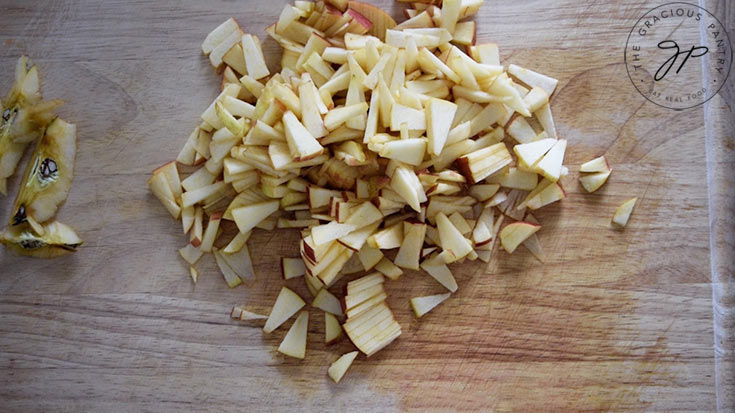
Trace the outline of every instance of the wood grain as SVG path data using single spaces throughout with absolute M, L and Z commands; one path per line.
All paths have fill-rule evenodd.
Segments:
M 478 40 L 499 42 L 502 60 L 529 67 L 561 79 L 552 103 L 559 133 L 570 141 L 566 162 L 573 173 L 563 181 L 570 197 L 537 214 L 544 227 L 539 235 L 549 260 L 543 265 L 522 249 L 511 255 L 500 252 L 490 266 L 468 263 L 456 271 L 460 288 L 453 297 L 418 322 L 409 311 L 408 298 L 442 291 L 430 277 L 410 272 L 388 286 L 389 302 L 405 332 L 398 341 L 368 360 L 361 355 L 341 383 L 335 386 L 326 376 L 327 365 L 351 347 L 346 343 L 324 347 L 322 313 L 312 311 L 307 356 L 303 362 L 286 358 L 274 351 L 287 329 L 264 335 L 259 327 L 228 320 L 231 305 L 245 303 L 254 311 L 267 312 L 283 283 L 278 274 L 279 256 L 297 256 L 296 231 L 257 232 L 250 241 L 258 278 L 230 291 L 209 258 L 201 266 L 200 283 L 192 285 L 176 251 L 185 242 L 179 227 L 148 191 L 145 182 L 151 170 L 175 156 L 220 83 L 198 48 L 207 32 L 231 15 L 247 30 L 265 38 L 263 29 L 276 19 L 284 2 L 65 1 L 0 2 L 0 67 L 8 74 L 19 54 L 27 54 L 40 65 L 45 96 L 66 99 L 60 115 L 78 124 L 79 139 L 75 182 L 59 218 L 79 230 L 87 244 L 75 255 L 51 261 L 23 260 L 0 249 L 0 409 L 14 411 L 48 410 L 179 411 L 183 410 L 310 411 L 482 410 L 557 411 L 732 411 L 733 403 L 733 242 L 733 81 L 710 104 L 680 113 L 649 104 L 630 84 L 623 62 L 623 48 L 632 24 L 656 2 L 486 2 L 478 18 Z M 605 153 L 615 170 L 605 187 L 589 196 L 577 185 L 576 165 Z M 611 230 L 607 224 L 617 204 L 634 195 L 640 199 L 626 230 Z M 733 30 L 733 9 L 725 1 L 706 3 Z M 264 48 L 272 68 L 276 68 L 278 45 L 265 39 Z M 382 0 L 374 2 L 399 17 L 402 6 Z M 305 297 L 309 296 L 300 279 L 284 283 Z M 11 199 L 0 201 L 0 222 L 7 220 Z M 10 77 L 3 76 L 0 89 L 8 88 Z

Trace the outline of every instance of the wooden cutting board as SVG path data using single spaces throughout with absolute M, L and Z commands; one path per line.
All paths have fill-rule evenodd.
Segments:
M 152 169 L 174 158 L 202 112 L 217 93 L 219 82 L 199 48 L 205 35 L 228 16 L 235 16 L 246 30 L 266 39 L 263 29 L 276 20 L 285 1 L 58 1 L 6 2 L 0 3 L 0 89 L 7 90 L 16 57 L 27 53 L 42 69 L 44 96 L 66 100 L 60 115 L 79 126 L 75 184 L 58 218 L 78 229 L 86 242 L 78 254 L 54 260 L 30 260 L 0 251 L 0 410 L 186 411 L 191 410 L 281 411 L 506 410 L 530 411 L 567 410 L 657 411 L 733 409 L 732 345 L 734 192 L 733 81 L 708 104 L 680 113 L 648 103 L 630 84 L 623 61 L 623 48 L 632 25 L 658 2 L 486 1 L 478 18 L 478 41 L 499 42 L 503 62 L 529 67 L 561 79 L 551 105 L 560 135 L 569 140 L 566 161 L 572 173 L 563 182 L 569 197 L 537 214 L 544 228 L 538 233 L 548 259 L 542 265 L 523 248 L 511 255 L 499 251 L 490 265 L 466 263 L 455 270 L 460 287 L 453 297 L 419 321 L 411 314 L 408 298 L 443 291 L 430 277 L 410 272 L 388 285 L 389 302 L 404 330 L 399 340 L 370 359 L 360 356 L 339 386 L 326 377 L 327 365 L 352 347 L 346 342 L 327 348 L 323 343 L 323 315 L 313 310 L 306 360 L 287 359 L 275 351 L 287 328 L 265 336 L 258 327 L 229 320 L 231 306 L 246 303 L 252 310 L 266 314 L 284 283 L 307 298 L 302 280 L 283 281 L 279 275 L 279 257 L 297 255 L 297 231 L 256 232 L 250 244 L 258 278 L 229 290 L 209 257 L 201 265 L 200 283 L 193 285 L 176 250 L 186 243 L 179 226 L 149 192 L 146 183 Z M 615 169 L 608 183 L 595 194 L 585 194 L 577 182 L 579 164 L 604 153 Z M 625 231 L 612 230 L 608 224 L 616 205 L 634 195 L 640 199 Z M 704 1 L 734 33 L 733 4 Z M 271 39 L 263 42 L 272 69 L 277 67 L 279 48 Z M 383 0 L 375 2 L 398 18 L 404 6 Z M 0 222 L 8 219 L 11 197 L 0 201 Z

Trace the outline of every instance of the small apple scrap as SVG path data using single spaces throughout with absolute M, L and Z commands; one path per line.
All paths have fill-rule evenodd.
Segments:
M 637 196 L 628 200 L 623 203 L 617 208 L 611 221 L 613 225 L 619 228 L 623 228 L 626 226 L 635 205 L 637 201 Z
M 497 43 L 475 44 L 475 22 L 468 20 L 477 13 L 484 0 L 450 0 L 412 3 L 400 25 L 376 7 L 348 0 L 300 1 L 285 6 L 276 22 L 264 31 L 283 48 L 279 68 L 267 67 L 258 37 L 244 32 L 235 20 L 230 18 L 207 35 L 201 50 L 222 74 L 221 92 L 204 111 L 175 161 L 156 170 L 150 182 L 151 189 L 174 219 L 181 219 L 189 244 L 180 251 L 190 269 L 206 251 L 213 253 L 230 287 L 253 275 L 247 242 L 253 231 L 298 227 L 300 259 L 284 258 L 281 263 L 284 280 L 302 279 L 313 298 L 312 306 L 325 312 L 325 343 L 331 343 L 346 335 L 358 350 L 370 357 L 402 335 L 400 327 L 387 303 L 387 283 L 398 282 L 405 270 L 424 271 L 448 292 L 411 301 L 418 318 L 459 289 L 449 265 L 477 260 L 489 263 L 499 242 L 509 254 L 522 244 L 543 261 L 543 250 L 535 233 L 542 227 L 530 213 L 566 197 L 559 180 L 569 172 L 563 164 L 568 142 L 557 135 L 550 105 L 558 80 L 519 66 L 501 66 Z M 304 358 L 308 323 L 305 299 L 283 286 L 263 330 L 270 333 L 302 310 L 278 350 L 296 358 Z M 331 367 L 330 374 L 337 382 L 357 353 Z M 344 295 L 333 288 L 343 277 L 348 279 Z
M 22 182 L 14 203 L 8 228 L 0 233 L 0 243 L 20 255 L 45 258 L 51 258 L 75 252 L 83 242 L 72 228 L 53 219 L 59 208 L 65 201 L 71 188 L 76 151 L 76 126 L 57 117 L 53 111 L 61 104 L 60 100 L 43 101 L 37 66 L 32 66 L 29 70 L 27 56 L 21 56 L 16 65 L 14 83 L 1 105 L 2 115 L 0 119 L 0 194 L 5 195 L 7 191 L 7 179 L 12 176 L 28 145 L 36 140 L 36 145 L 27 165 Z

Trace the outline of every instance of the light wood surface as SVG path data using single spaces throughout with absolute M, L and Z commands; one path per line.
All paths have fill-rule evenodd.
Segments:
M 280 411 L 508 410 L 727 411 L 733 407 L 733 204 L 733 80 L 709 105 L 678 113 L 649 103 L 630 84 L 623 62 L 623 48 L 630 28 L 655 2 L 486 2 L 478 18 L 478 40 L 499 42 L 502 60 L 531 68 L 561 79 L 551 105 L 560 135 L 570 140 L 566 161 L 572 172 L 564 181 L 569 197 L 537 214 L 544 228 L 538 233 L 548 258 L 543 265 L 522 248 L 512 255 L 500 252 L 489 266 L 470 262 L 456 270 L 459 292 L 418 322 L 407 304 L 410 297 L 441 292 L 441 287 L 427 276 L 410 272 L 388 286 L 389 302 L 404 330 L 399 340 L 370 359 L 360 356 L 338 386 L 326 377 L 327 365 L 352 347 L 346 342 L 328 348 L 323 345 L 323 315 L 312 311 L 306 360 L 297 362 L 275 352 L 287 328 L 265 336 L 257 326 L 232 322 L 228 316 L 232 305 L 246 303 L 251 310 L 266 313 L 284 282 L 278 272 L 280 256 L 298 256 L 296 231 L 255 232 L 250 245 L 258 278 L 230 291 L 210 258 L 200 265 L 200 283 L 193 285 L 176 251 L 186 242 L 179 227 L 146 188 L 149 171 L 175 157 L 203 110 L 216 95 L 219 82 L 199 49 L 205 34 L 226 18 L 234 15 L 245 29 L 266 39 L 263 29 L 277 18 L 284 1 L 0 1 L 0 71 L 9 75 L 18 56 L 27 53 L 42 69 L 44 96 L 66 100 L 60 115 L 79 126 L 76 180 L 58 219 L 78 229 L 87 243 L 77 254 L 50 262 L 18 258 L 0 249 L 0 410 L 186 411 L 191 410 Z M 586 194 L 576 181 L 578 164 L 605 153 L 615 169 L 608 183 L 595 194 Z M 625 231 L 610 230 L 608 223 L 617 204 L 634 195 L 640 199 Z M 734 33 L 733 7 L 722 2 L 705 2 Z M 270 39 L 263 45 L 274 69 L 279 47 Z M 12 198 L 0 201 L 0 223 L 8 219 Z M 376 2 L 398 16 L 402 6 L 383 0 Z M 301 279 L 284 283 L 307 298 Z M 0 90 L 6 90 L 11 78 L 0 77 Z

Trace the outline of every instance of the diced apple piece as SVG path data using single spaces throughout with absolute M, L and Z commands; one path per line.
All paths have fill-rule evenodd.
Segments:
M 392 280 L 398 279 L 403 273 L 403 271 L 391 261 L 387 258 L 384 257 L 375 267 L 375 269 L 383 274 Z
M 555 182 L 560 178 L 562 165 L 566 148 L 567 140 L 562 139 L 555 142 L 555 143 L 544 156 L 536 165 L 536 169 L 542 173 L 546 179 Z
M 255 35 L 246 34 L 242 36 L 242 46 L 247 67 L 248 76 L 249 76 L 257 80 L 267 76 L 270 74 L 264 58 L 259 39 Z
M 288 144 L 290 150 L 293 156 L 298 160 L 307 160 L 315 157 L 321 154 L 324 149 L 314 137 L 304 126 L 291 111 L 286 111 L 283 116 L 283 120 Z
M 448 262 L 454 262 L 464 257 L 472 251 L 472 246 L 466 238 L 462 234 L 452 223 L 446 215 L 442 211 L 436 215 L 437 228 L 440 237 L 442 249 L 449 253 L 451 260 Z
M 355 359 L 359 353 L 358 351 L 355 351 L 344 354 L 340 358 L 330 365 L 328 372 L 329 377 L 336 383 L 340 381 Z
M 218 252 L 229 266 L 241 279 L 252 278 L 255 276 L 251 258 L 247 245 L 245 245 L 234 253 L 226 253 L 221 250 Z
M 612 219 L 612 223 L 616 226 L 623 229 L 626 225 L 637 201 L 637 196 L 626 201 L 617 208 L 614 215 Z
M 526 207 L 532 209 L 537 209 L 561 199 L 562 199 L 566 196 L 562 188 L 557 183 L 553 183 L 545 179 L 540 182 L 534 190 L 530 192 L 522 202 L 516 206 L 517 210 Z
M 428 12 L 423 11 L 395 26 L 394 29 L 399 30 L 410 28 L 418 28 L 433 27 L 433 22 Z
M 515 222 L 504 227 L 501 231 L 499 235 L 500 240 L 503 247 L 508 253 L 512 253 L 518 246 L 541 228 L 540 225 L 524 222 Z
M 228 35 L 209 53 L 209 57 L 211 65 L 216 69 L 218 69 L 222 66 L 224 57 L 229 50 L 239 42 L 242 35 L 242 32 L 239 27 L 234 31 Z
M 524 102 L 528 107 L 531 112 L 535 112 L 543 106 L 549 102 L 549 96 L 544 89 L 537 86 L 531 89 L 523 98 Z
M 231 318 L 242 321 L 254 321 L 261 320 L 265 321 L 268 317 L 263 315 L 257 314 L 247 310 L 239 306 L 233 306 L 231 313 Z
M 274 201 L 262 202 L 237 208 L 232 210 L 232 215 L 241 233 L 246 233 L 256 227 L 260 222 L 264 220 L 278 209 L 279 201 L 275 200 Z
M 286 5 L 282 11 L 276 24 L 275 28 L 275 32 L 279 34 L 283 33 L 288 25 L 302 17 L 303 12 L 304 11 L 296 7 L 290 5 Z
M 182 194 L 182 190 L 180 178 L 177 166 L 175 161 L 171 161 L 155 170 L 153 173 L 155 174 L 159 173 L 163 174 L 173 195 L 175 200 L 179 201 Z
M 203 254 L 202 250 L 190 244 L 188 244 L 179 250 L 181 256 L 188 264 L 193 265 L 200 259 Z
M 532 190 L 537 186 L 538 180 L 538 175 L 534 172 L 530 172 L 514 167 L 508 169 L 507 173 L 497 176 L 492 176 L 487 179 L 486 182 L 499 184 L 503 187 L 526 190 Z
M 222 215 L 221 213 L 216 213 L 211 215 L 208 222 L 200 248 L 204 252 L 211 252 L 219 227 L 221 221 Z
M 500 170 L 512 162 L 512 158 L 503 142 L 499 142 L 495 144 L 472 152 L 457 159 L 460 170 L 469 182 L 473 184 Z
M 530 117 L 531 114 L 517 89 L 513 86 L 513 82 L 509 78 L 506 73 L 498 75 L 487 90 L 488 93 L 492 95 L 502 96 L 510 99 L 503 102 L 506 105 L 520 114 L 525 117 Z
M 332 294 L 326 289 L 321 289 L 318 293 L 312 302 L 312 307 L 320 308 L 324 311 L 335 315 L 340 317 L 344 315 L 340 301 Z
M 396 103 L 393 106 L 391 111 L 390 124 L 391 131 L 400 131 L 401 125 L 405 123 L 408 130 L 427 130 L 425 111 L 416 109 Z
M 458 22 L 455 29 L 453 34 L 453 38 L 452 42 L 456 44 L 468 46 L 475 43 L 476 33 L 476 24 L 474 21 Z
M 369 237 L 373 234 L 380 224 L 380 222 L 375 222 L 362 228 L 358 229 L 347 235 L 338 239 L 340 243 L 354 251 L 360 251 L 363 247 Z
M 298 88 L 299 92 L 300 103 L 302 110 L 302 114 L 303 124 L 313 137 L 320 138 L 327 135 L 328 131 L 324 126 L 317 102 L 320 98 L 315 91 L 316 90 L 310 78 L 305 81 L 302 81 Z
M 496 184 L 477 184 L 471 186 L 469 190 L 469 194 L 476 199 L 481 202 L 485 201 L 489 199 L 499 191 L 500 185 Z
M 605 157 L 601 156 L 594 159 L 584 163 L 580 167 L 580 172 L 590 173 L 597 172 L 603 172 L 610 171 L 611 169 Z
M 538 87 L 542 89 L 550 96 L 552 95 L 559 80 L 541 74 L 528 69 L 523 68 L 514 64 L 510 64 L 508 68 L 508 72 L 526 84 L 532 87 Z
M 385 249 L 399 248 L 403 240 L 403 226 L 399 223 L 379 231 L 372 235 L 368 239 L 368 245 L 374 248 Z
M 372 247 L 365 243 L 358 253 L 358 257 L 363 266 L 365 271 L 368 271 L 373 268 L 381 261 L 384 256 L 380 249 Z
M 421 28 L 411 29 L 400 30 L 386 30 L 385 43 L 400 48 L 409 48 L 412 41 L 417 47 L 435 48 L 442 44 L 447 43 L 452 39 L 451 33 L 444 28 Z
M 535 165 L 555 144 L 557 142 L 555 139 L 547 138 L 527 143 L 515 145 L 513 149 L 517 156 L 523 163 L 529 166 Z
M 441 27 L 447 29 L 450 33 L 454 33 L 456 26 L 460 13 L 462 2 L 462 0 L 445 0 L 442 2 L 441 13 Z
M 215 258 L 216 263 L 219 268 L 229 287 L 233 288 L 237 286 L 242 283 L 241 279 L 227 263 L 222 255 L 217 250 L 213 250 L 213 254 Z
M 426 107 L 426 120 L 428 144 L 428 150 L 431 155 L 439 155 L 443 149 L 449 135 L 450 129 L 454 119 L 457 109 L 457 104 L 445 100 L 437 99 L 430 99 Z
M 227 37 L 234 32 L 240 29 L 239 25 L 233 18 L 229 18 L 209 33 L 206 37 L 202 45 L 202 50 L 205 55 L 209 54 Z
M 340 126 L 348 120 L 357 116 L 361 116 L 367 113 L 368 105 L 365 101 L 357 104 L 335 108 L 329 111 L 324 118 L 324 126 L 331 131 Z
M 341 224 L 336 221 L 332 221 L 332 222 L 312 228 L 312 239 L 316 245 L 321 245 L 325 243 L 330 242 L 347 235 L 351 232 L 355 230 L 355 226 L 346 224 Z
M 430 311 L 451 296 L 451 292 L 442 294 L 412 298 L 410 301 L 411 306 L 417 318 L 421 317 Z
M 418 165 L 423 161 L 427 144 L 426 140 L 419 138 L 414 139 L 403 139 L 386 142 L 382 147 L 379 154 L 383 157 L 400 161 L 412 165 Z
M 532 142 L 536 139 L 537 133 L 533 129 L 528 122 L 524 117 L 519 116 L 512 120 L 510 124 L 506 126 L 506 131 L 517 141 L 521 144 L 527 144 Z
M 458 288 L 457 282 L 449 269 L 442 259 L 437 258 L 439 255 L 435 255 L 421 263 L 421 268 L 437 281 L 450 291 L 455 292 Z
M 222 251 L 225 254 L 232 254 L 237 252 L 241 250 L 245 246 L 247 241 L 252 233 L 252 231 L 246 233 L 242 233 L 238 232 L 235 236 Z
M 341 339 L 344 336 L 342 327 L 339 322 L 336 316 L 328 312 L 325 312 L 325 344 L 329 345 L 334 343 Z
M 550 138 L 556 139 L 558 138 L 551 110 L 549 104 L 547 103 L 534 112 L 535 116 L 544 130 Z
M 174 199 L 174 196 L 163 174 L 155 174 L 150 178 L 148 182 L 152 192 L 166 208 L 171 215 L 176 219 L 178 219 L 181 212 L 181 208 Z
M 581 184 L 588 193 L 592 193 L 601 187 L 607 180 L 611 173 L 609 169 L 608 171 L 597 172 L 584 175 L 579 177 L 579 180 Z
M 305 357 L 306 345 L 308 330 L 308 323 L 309 315 L 308 311 L 302 311 L 299 315 L 296 320 L 287 333 L 280 345 L 278 351 L 283 354 L 292 357 L 302 359 Z
M 290 318 L 306 305 L 303 299 L 297 294 L 286 287 L 282 287 L 264 327 L 264 332 L 269 333 L 273 331 Z
M 403 166 L 395 168 L 391 181 L 391 188 L 393 188 L 415 211 L 420 212 L 420 203 L 426 201 L 426 196 L 422 186 L 415 172 Z
M 469 55 L 475 60 L 480 63 L 492 65 L 500 65 L 498 45 L 493 43 L 480 44 L 482 45 L 473 46 L 469 48 Z
M 302 259 L 300 258 L 289 258 L 283 257 L 281 260 L 281 267 L 283 276 L 285 280 L 302 276 L 306 273 L 306 269 Z
M 194 216 L 194 221 L 190 235 L 191 243 L 193 246 L 198 247 L 201 245 L 201 241 L 203 237 L 203 208 L 199 207 L 195 207 Z

